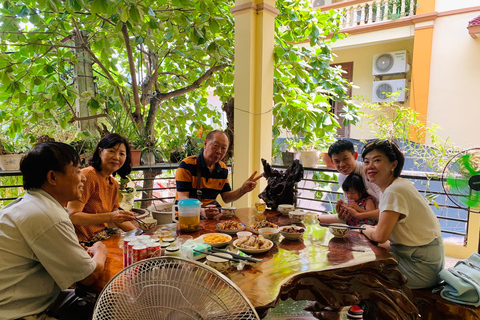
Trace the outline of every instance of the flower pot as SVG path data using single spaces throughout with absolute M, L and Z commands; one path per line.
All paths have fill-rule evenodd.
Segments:
M 140 165 L 141 151 L 142 150 L 131 150 L 131 158 L 132 166 L 138 166 Z
M 20 160 L 22 159 L 23 155 L 24 154 L 6 154 L 4 155 L 0 155 L 0 166 L 2 170 L 7 171 L 16 171 L 20 170 Z
M 289 165 L 293 164 L 294 157 L 294 153 L 292 152 L 284 151 L 286 152 L 282 152 L 282 157 L 283 165 L 286 166 L 291 166 Z
M 154 165 L 156 162 L 155 158 L 155 154 L 152 152 L 145 152 L 141 158 L 144 165 Z
M 329 153 L 323 152 L 321 154 L 323 162 L 324 162 L 327 168 L 335 168 L 335 167 L 331 159 L 328 154 Z
M 306 167 L 308 167 L 315 168 L 319 160 L 320 154 L 319 156 L 319 151 L 315 150 L 308 150 L 304 151 L 301 151 L 301 153 L 300 157 L 302 161 L 303 166 Z

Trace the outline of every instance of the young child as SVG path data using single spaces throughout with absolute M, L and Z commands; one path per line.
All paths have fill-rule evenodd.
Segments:
M 349 202 L 343 205 L 349 213 L 345 223 L 352 226 L 356 226 L 365 224 L 372 225 L 376 225 L 378 221 L 378 218 L 373 218 L 363 217 L 362 214 L 376 209 L 373 196 L 369 195 L 364 184 L 362 176 L 352 173 L 345 180 L 342 185 L 342 188 Z
M 356 160 L 358 155 L 355 151 L 353 143 L 347 140 L 342 139 L 338 140 L 329 147 L 328 154 L 332 161 L 336 169 L 339 173 L 338 181 L 340 186 L 342 186 L 344 181 L 350 174 L 355 173 L 361 176 L 368 193 L 375 199 L 375 203 L 378 203 L 379 188 L 365 179 L 363 169 L 363 163 Z M 341 222 L 348 215 L 348 211 L 345 206 L 343 199 L 338 199 L 336 206 L 336 210 L 338 214 L 323 214 L 318 217 L 319 222 L 327 224 Z M 364 218 L 368 218 L 373 219 L 378 218 L 379 213 L 378 209 L 375 209 L 364 213 Z

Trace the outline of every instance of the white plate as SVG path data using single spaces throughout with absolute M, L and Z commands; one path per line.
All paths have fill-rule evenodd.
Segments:
M 250 231 L 257 235 L 259 234 L 258 229 L 256 231 L 253 227 L 253 223 L 249 228 Z M 274 226 L 264 226 L 265 227 L 270 227 L 278 229 L 279 228 L 276 224 L 272 223 L 270 223 Z M 261 227 L 262 229 L 263 227 L 263 226 Z
M 273 246 L 273 242 L 267 239 L 264 240 L 271 243 L 270 244 L 268 248 L 258 249 L 250 249 L 238 247 L 237 248 L 236 243 L 241 239 L 238 239 L 233 242 L 234 247 L 244 252 L 245 253 L 253 254 L 262 253 L 269 251 Z
M 209 233 L 201 236 L 201 237 L 204 242 L 205 243 L 213 247 L 221 247 L 225 246 L 231 242 L 232 238 L 230 235 L 222 233 Z M 229 238 L 229 240 L 224 242 L 218 243 L 211 243 L 205 242 L 204 237 L 208 236 L 211 235 L 218 235 L 225 236 Z
M 235 234 L 240 231 L 244 231 L 246 228 L 246 226 L 242 223 L 238 223 L 243 227 L 239 229 L 233 229 L 227 230 L 218 228 L 219 224 L 216 225 L 216 229 L 220 232 L 230 234 Z

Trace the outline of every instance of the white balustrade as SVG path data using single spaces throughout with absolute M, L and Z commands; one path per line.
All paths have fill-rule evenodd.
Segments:
M 340 27 L 342 29 L 347 28 L 351 28 L 356 26 L 369 25 L 380 22 L 389 21 L 393 21 L 403 17 L 415 15 L 416 0 L 376 0 L 372 1 L 366 1 L 362 3 L 335 9 L 336 12 L 342 15 Z

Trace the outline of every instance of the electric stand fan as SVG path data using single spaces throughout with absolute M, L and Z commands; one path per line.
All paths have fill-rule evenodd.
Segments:
M 480 213 L 480 148 L 473 148 L 459 153 L 450 159 L 443 170 L 442 179 L 442 184 L 445 192 L 449 199 L 459 208 L 468 209 L 472 212 Z
M 259 318 L 254 308 L 239 288 L 225 276 L 216 270 L 199 262 L 177 257 L 159 257 L 140 261 L 124 269 L 111 279 L 102 291 L 95 306 L 93 320 L 175 320 L 206 319 L 227 320 L 231 319 L 246 320 Z

